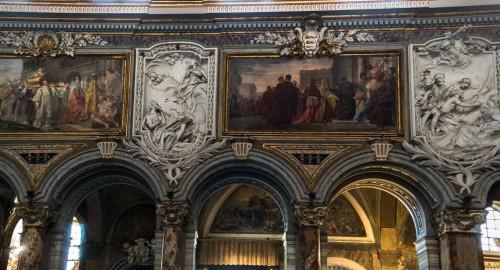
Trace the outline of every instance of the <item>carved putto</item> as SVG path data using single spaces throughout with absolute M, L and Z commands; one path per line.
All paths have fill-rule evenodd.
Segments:
M 335 34 L 323 25 L 323 21 L 321 17 L 315 14 L 304 17 L 301 27 L 297 27 L 291 31 L 286 37 L 278 34 L 267 32 L 254 38 L 251 42 L 253 44 L 273 44 L 280 48 L 280 55 L 294 57 L 309 57 L 332 56 L 341 53 L 343 48 L 349 43 L 357 41 L 360 42 L 375 41 L 374 36 L 370 34 L 356 30 L 351 30 L 346 33 L 342 32 Z
M 102 46 L 108 43 L 100 37 L 81 33 L 73 34 L 65 32 L 59 32 L 47 31 L 43 32 L 33 31 L 26 31 L 18 34 L 11 32 L 0 32 L 0 44 L 3 44 L 15 47 L 14 54 L 27 55 L 35 57 L 41 56 L 44 57 L 55 57 L 61 55 L 74 56 L 75 48 L 82 47 L 89 45 L 98 45 Z
M 472 193 L 472 187 L 477 181 L 479 176 L 485 171 L 497 168 L 500 164 L 500 157 L 497 152 L 500 141 L 500 94 L 498 90 L 499 67 L 495 64 L 500 58 L 495 46 L 483 39 L 469 36 L 470 26 L 465 26 L 452 33 L 445 33 L 445 37 L 434 40 L 422 45 L 412 45 L 413 61 L 413 97 L 414 123 L 413 128 L 415 136 L 412 143 L 404 143 L 405 150 L 414 154 L 413 159 L 420 161 L 422 165 L 431 165 L 445 173 L 450 181 L 458 185 L 460 196 L 466 196 Z
M 225 141 L 215 142 L 215 127 L 214 123 L 215 115 L 217 49 L 208 49 L 193 43 L 165 43 L 156 45 L 148 49 L 136 49 L 138 54 L 136 89 L 135 93 L 136 101 L 134 110 L 133 139 L 124 143 L 134 155 L 146 160 L 163 171 L 171 186 L 176 186 L 187 169 L 208 157 L 214 152 L 225 145 Z

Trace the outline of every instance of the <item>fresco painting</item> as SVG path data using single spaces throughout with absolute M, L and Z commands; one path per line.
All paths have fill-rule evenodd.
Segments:
M 237 135 L 241 134 L 258 135 L 294 134 L 335 136 L 348 132 L 359 136 L 378 134 L 402 134 L 401 98 L 402 94 L 400 74 L 401 51 L 379 52 L 348 53 L 333 57 L 302 59 L 280 58 L 274 55 L 226 54 L 226 109 L 223 114 L 223 135 Z
M 129 56 L 124 55 L 97 55 L 77 56 L 73 58 L 23 58 L 6 55 L 0 58 L 0 133 L 26 136 L 59 133 L 63 135 L 69 135 L 73 133 L 94 135 L 101 134 L 112 134 L 117 135 L 125 133 L 126 121 L 124 110 L 128 94 L 129 66 Z

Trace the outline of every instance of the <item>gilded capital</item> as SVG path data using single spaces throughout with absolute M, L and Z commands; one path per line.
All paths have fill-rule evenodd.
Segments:
M 156 208 L 156 213 L 162 218 L 162 222 L 164 226 L 182 226 L 185 218 L 188 212 L 189 206 L 186 202 L 177 202 L 169 201 L 167 202 L 163 202 L 157 203 Z
M 439 234 L 450 232 L 480 232 L 479 225 L 486 221 L 486 211 L 480 210 L 454 209 L 444 209 L 434 215 L 434 220 Z
M 315 206 L 311 204 L 295 204 L 294 206 L 293 215 L 296 222 L 301 226 L 322 226 L 325 216 L 326 218 L 327 210 L 326 212 L 327 206 Z
M 15 214 L 23 219 L 23 225 L 27 227 L 46 227 L 51 223 L 55 222 L 58 216 L 58 213 L 52 209 L 49 205 L 43 204 L 22 204 L 15 206 Z

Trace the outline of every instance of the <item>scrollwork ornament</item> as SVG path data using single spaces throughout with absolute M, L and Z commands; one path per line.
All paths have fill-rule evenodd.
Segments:
M 322 226 L 327 213 L 327 206 L 316 206 L 309 204 L 296 204 L 294 206 L 293 215 L 296 222 L 301 226 Z
M 95 45 L 102 46 L 107 44 L 107 41 L 103 40 L 101 37 L 83 33 L 79 33 L 73 34 L 65 32 L 61 32 L 45 31 L 41 32 L 37 31 L 25 31 L 19 34 L 11 32 L 0 32 L 0 44 L 2 44 L 15 47 L 14 54 L 27 55 L 35 57 L 54 57 L 64 55 L 74 57 L 75 49 L 87 46 L 88 45 Z
M 168 201 L 166 202 L 157 203 L 156 208 L 156 213 L 161 217 L 163 225 L 167 227 L 168 226 L 172 227 L 173 226 L 183 226 L 185 218 L 188 212 L 189 206 L 186 202 L 180 202 Z
M 215 122 L 216 108 L 217 49 L 204 47 L 195 43 L 186 42 L 180 43 L 172 43 L 168 42 L 155 45 L 150 48 L 137 49 L 139 60 L 136 67 L 140 75 L 136 81 L 133 132 L 132 139 L 123 139 L 123 144 L 132 155 L 148 162 L 153 166 L 161 170 L 172 188 L 176 188 L 188 169 L 204 161 L 226 145 L 226 140 L 216 140 Z
M 439 234 L 443 234 L 449 232 L 455 231 L 456 232 L 479 232 L 479 228 L 478 226 L 486 221 L 486 212 L 481 210 L 454 209 L 450 210 L 444 210 L 441 211 L 434 215 L 434 220 Z
M 15 205 L 15 214 L 23 219 L 23 225 L 27 227 L 46 227 L 51 223 L 55 222 L 58 216 L 57 212 L 51 209 L 51 207 L 45 204 L 28 204 L 24 205 Z
M 331 56 L 342 53 L 342 50 L 346 47 L 348 43 L 357 42 L 364 42 L 375 41 L 374 35 L 364 32 L 360 32 L 356 29 L 345 32 L 335 33 L 327 28 L 322 26 L 323 22 L 321 17 L 315 14 L 311 14 L 303 19 L 302 27 L 297 27 L 289 32 L 287 36 L 269 32 L 259 35 L 252 40 L 250 44 L 273 44 L 280 49 L 280 56 L 299 57 L 312 57 Z

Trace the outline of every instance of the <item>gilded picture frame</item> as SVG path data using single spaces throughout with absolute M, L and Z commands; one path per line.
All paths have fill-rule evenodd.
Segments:
M 12 54 L 0 54 L 0 137 L 71 137 L 126 136 L 128 127 L 128 101 L 130 93 L 131 53 L 79 53 L 72 57 L 58 57 L 54 58 L 36 57 L 24 57 Z
M 314 58 L 284 58 L 275 53 L 230 52 L 223 53 L 224 87 L 222 100 L 223 106 L 221 116 L 222 136 L 283 137 L 367 137 L 380 136 L 403 137 L 405 133 L 403 98 L 404 89 L 402 81 L 404 51 L 400 50 L 351 51 L 334 57 Z

